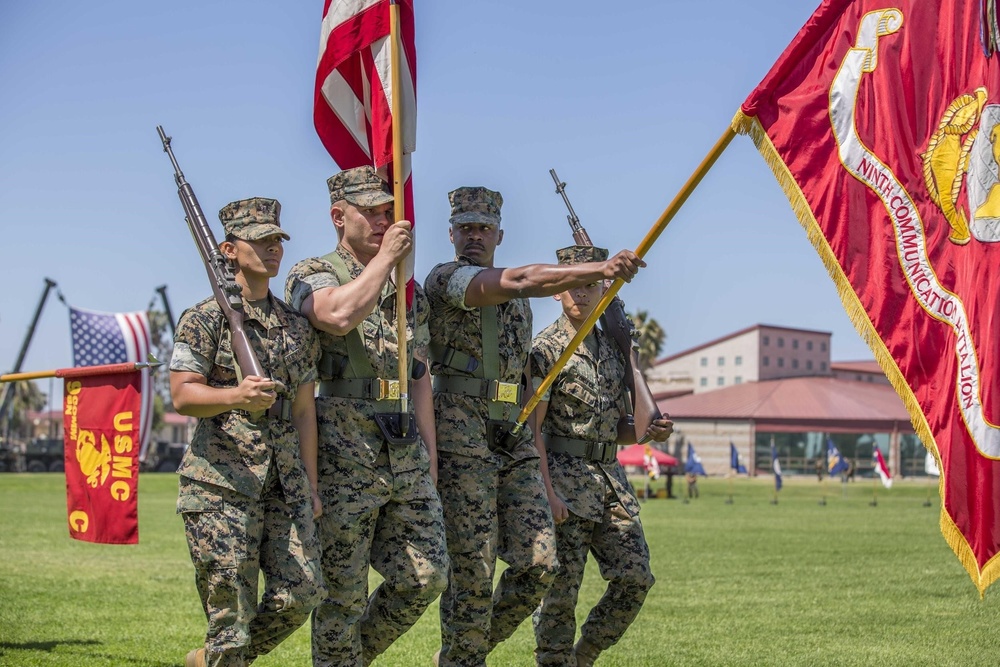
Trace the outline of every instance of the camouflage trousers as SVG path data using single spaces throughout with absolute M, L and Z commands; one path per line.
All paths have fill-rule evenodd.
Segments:
M 439 489 L 444 507 L 451 569 L 448 587 L 440 599 L 442 646 L 439 662 L 440 666 L 483 667 L 490 650 L 513 634 L 522 621 L 531 614 L 551 584 L 557 565 L 554 526 L 537 458 L 512 461 L 499 468 L 493 462 L 439 451 Z M 498 556 L 508 565 L 494 591 L 493 580 Z
M 208 622 L 205 644 L 207 664 L 213 667 L 240 667 L 269 652 L 304 623 L 325 594 L 320 569 L 320 550 L 310 502 L 297 507 L 287 505 L 273 467 L 258 501 L 225 488 L 181 477 L 177 508 L 183 519 L 197 587 Z M 264 592 L 258 604 L 258 585 L 260 573 L 264 576 Z
M 592 554 L 597 562 L 602 576 L 608 583 L 606 591 L 590 612 L 581 630 L 581 636 L 598 649 L 605 650 L 619 641 L 639 612 L 650 589 L 655 581 L 650 569 L 650 554 L 638 516 L 630 516 L 618 499 L 613 489 L 608 484 L 603 520 L 599 522 L 588 521 L 570 512 L 568 519 L 556 527 L 557 550 L 560 565 L 553 585 L 534 614 L 533 619 L 537 647 L 535 651 L 536 665 L 543 666 L 576 667 L 573 650 L 576 627 L 576 608 L 588 552 Z
M 330 582 L 326 599 L 316 608 L 312 620 L 313 666 L 352 667 L 369 664 L 412 626 L 447 585 L 448 558 L 441 504 L 427 467 L 393 474 L 384 446 L 373 470 L 344 457 L 329 457 L 321 462 L 320 489 L 325 510 L 318 524 L 323 549 L 322 568 L 325 580 Z M 369 597 L 368 592 L 369 565 L 385 579 Z

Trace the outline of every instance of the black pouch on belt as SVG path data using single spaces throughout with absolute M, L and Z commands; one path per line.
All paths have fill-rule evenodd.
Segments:
M 503 454 L 510 455 L 513 449 L 516 444 L 516 440 L 512 433 L 515 423 L 510 421 L 489 419 L 487 421 L 487 445 L 490 451 Z
M 400 413 L 379 413 L 374 416 L 375 421 L 381 432 L 385 440 L 391 445 L 407 445 L 414 444 L 417 439 L 417 430 L 414 417 L 412 414 L 401 415 Z M 402 429 L 403 423 L 402 418 L 407 419 L 406 426 L 405 436 Z

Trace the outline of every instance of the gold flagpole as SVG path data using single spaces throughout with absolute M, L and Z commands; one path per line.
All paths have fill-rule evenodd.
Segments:
M 131 372 L 145 368 L 153 368 L 162 364 L 151 356 L 148 362 L 129 362 L 81 367 L 74 367 L 30 372 L 10 373 L 0 375 L 0 383 L 25 381 L 48 378 L 68 378 L 82 376 L 115 374 Z
M 400 26 L 398 0 L 390 0 L 391 75 L 392 94 L 391 109 L 393 120 L 392 133 L 394 217 L 396 223 L 405 218 L 404 163 L 402 103 L 401 49 Z M 409 426 L 408 413 L 408 381 L 409 377 L 406 335 L 406 258 L 402 258 L 395 268 L 397 331 L 400 404 L 400 427 L 404 437 Z
M 549 390 L 556 377 L 594 326 L 596 322 L 625 283 L 620 279 L 616 278 L 592 312 L 581 325 L 574 336 L 534 394 L 521 411 L 511 433 L 519 432 L 545 393 Z M 731 127 L 728 127 L 667 207 L 634 252 L 639 258 L 643 257 L 672 219 L 729 144 L 735 135 Z

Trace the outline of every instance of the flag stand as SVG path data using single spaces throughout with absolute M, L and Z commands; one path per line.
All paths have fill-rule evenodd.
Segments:
M 873 495 L 872 499 L 869 504 L 870 506 L 875 507 L 878 505 L 877 494 L 877 489 L 878 479 L 877 472 L 873 471 L 873 485 L 872 489 L 873 491 Z
M 822 506 L 826 506 L 827 504 L 825 488 L 826 484 L 826 479 L 820 479 L 821 491 L 821 497 L 819 501 L 818 500 L 818 505 Z

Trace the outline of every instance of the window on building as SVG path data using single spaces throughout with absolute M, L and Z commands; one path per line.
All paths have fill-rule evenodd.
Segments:
M 707 367 L 708 363 L 708 361 L 707 357 L 701 357 L 700 361 L 700 365 L 703 367 Z
M 799 347 L 799 340 L 797 339 L 793 339 L 792 342 L 792 348 L 794 349 L 798 349 Z
M 778 337 L 777 340 L 777 346 L 780 347 L 784 347 L 784 341 L 783 337 Z
M 827 370 L 827 364 L 825 361 L 821 361 L 820 364 L 820 370 L 824 372 Z
M 768 356 L 764 356 L 762 359 L 762 365 L 765 366 L 769 366 L 769 358 Z
M 768 346 L 769 344 L 769 336 L 765 336 L 767 335 L 763 336 L 762 344 L 765 346 Z
M 723 356 L 719 356 L 717 360 L 717 365 L 720 366 L 724 366 L 725 362 L 725 357 Z
M 738 366 L 743 364 L 742 363 L 742 357 L 743 356 L 737 355 L 734 360 L 734 364 Z
M 820 345 L 820 349 L 822 352 L 826 352 L 827 350 L 827 346 L 826 342 L 821 342 Z
M 779 357 L 777 360 L 777 365 L 779 368 L 784 367 L 784 359 Z
M 813 370 L 813 361 L 811 360 L 807 360 L 806 363 L 806 369 L 809 370 Z
M 717 378 L 717 386 L 724 386 L 725 378 L 721 376 Z
M 791 363 L 793 369 L 798 369 L 799 365 L 799 360 L 797 359 L 793 359 L 792 358 Z
M 813 342 L 811 341 L 807 341 L 806 344 L 806 348 L 808 351 L 812 351 L 813 349 Z
M 737 385 L 742 383 L 742 377 L 740 376 L 735 376 L 734 380 L 734 384 L 738 384 Z
M 706 377 L 702 377 L 701 379 L 700 377 L 700 386 L 705 387 L 709 384 Z

